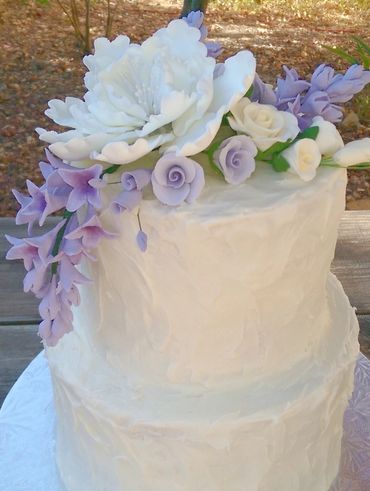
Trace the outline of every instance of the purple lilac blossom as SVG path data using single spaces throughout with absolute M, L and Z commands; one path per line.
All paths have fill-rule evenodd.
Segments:
M 191 11 L 187 16 L 183 17 L 183 20 L 191 27 L 197 28 L 200 32 L 201 36 L 199 41 L 204 42 L 207 37 L 208 33 L 208 29 L 207 28 L 204 24 L 204 13 L 199 10 L 197 11 Z
M 264 83 L 257 73 L 254 78 L 253 87 L 253 92 L 251 98 L 251 102 L 257 102 L 263 104 L 268 104 L 276 106 L 277 102 L 277 97 L 271 85 Z
M 190 26 L 196 28 L 200 31 L 200 37 L 199 41 L 205 44 L 207 48 L 207 56 L 211 57 L 216 58 L 220 55 L 223 49 L 221 45 L 217 42 L 211 41 L 206 41 L 208 33 L 208 29 L 204 24 L 204 14 L 200 10 L 196 11 L 192 11 L 186 16 L 182 19 Z
M 340 107 L 331 103 L 327 92 L 323 91 L 316 91 L 307 94 L 301 101 L 301 108 L 303 115 L 308 116 L 312 122 L 313 117 L 318 116 L 322 116 L 326 120 L 332 122 L 338 122 L 342 120 L 343 113 Z
M 97 215 L 92 215 L 86 219 L 86 221 L 64 236 L 68 240 L 73 239 L 71 240 L 81 239 L 81 244 L 83 248 L 88 250 L 97 247 L 100 242 L 102 238 L 112 238 L 116 236 L 115 234 L 107 231 L 103 229 L 102 225 Z
M 73 188 L 69 195 L 66 207 L 68 211 L 73 212 L 77 210 L 87 203 L 91 205 L 96 209 L 100 208 L 102 204 L 101 202 L 100 189 L 106 185 L 106 182 L 100 178 L 103 168 L 100 164 L 96 164 L 88 168 L 82 169 L 72 167 L 69 169 L 61 169 L 58 171 L 64 182 Z
M 58 232 L 64 225 L 65 221 L 61 221 L 50 231 L 43 235 L 33 237 L 23 238 L 21 239 L 6 235 L 6 238 L 12 245 L 7 254 L 5 259 L 12 260 L 22 259 L 26 270 L 30 272 L 35 262 L 41 262 L 46 265 L 50 264 L 56 260 L 56 257 L 52 255 L 52 249 Z
M 310 83 L 304 80 L 300 79 L 298 74 L 296 70 L 283 66 L 285 73 L 285 78 L 278 77 L 277 80 L 276 96 L 277 98 L 277 106 L 279 110 L 283 110 L 287 109 L 288 102 L 293 103 L 296 97 L 306 91 L 310 88 Z
M 207 55 L 208 57 L 217 58 L 222 53 L 223 49 L 220 43 L 219 43 L 215 41 L 206 41 L 205 44 L 207 48 Z
M 154 195 L 163 203 L 170 206 L 175 206 L 185 201 L 189 203 L 193 202 L 200 195 L 205 183 L 203 168 L 195 161 L 183 156 L 177 156 L 173 153 L 167 153 L 158 160 L 152 174 L 151 178 Z
M 41 227 L 44 222 L 47 214 L 45 211 L 47 206 L 45 198 L 45 187 L 40 188 L 31 181 L 27 179 L 27 189 L 30 196 L 26 196 L 14 189 L 12 191 L 16 199 L 21 206 L 20 210 L 17 213 L 15 221 L 17 225 L 28 224 L 28 234 L 32 233 L 32 227 L 35 222 L 38 222 Z
M 254 157 L 257 155 L 257 148 L 252 139 L 244 135 L 240 135 L 231 137 L 223 141 L 214 154 L 213 157 L 214 162 L 224 175 L 226 181 L 230 184 L 236 185 L 241 183 L 251 176 L 254 171 L 256 166 Z
M 59 262 L 58 269 L 58 273 L 61 287 L 68 293 L 74 285 L 83 284 L 89 281 L 89 279 L 81 273 L 65 254 L 63 255 Z
M 296 99 L 292 102 L 288 102 L 287 107 L 288 105 L 287 111 L 294 115 L 297 118 L 299 127 L 301 131 L 307 128 L 311 125 L 312 121 L 312 115 L 311 117 L 304 114 L 303 113 L 301 106 L 301 96 L 297 95 Z

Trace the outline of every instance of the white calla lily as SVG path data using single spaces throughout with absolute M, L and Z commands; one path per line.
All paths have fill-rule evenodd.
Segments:
M 54 122 L 72 129 L 62 133 L 38 129 L 40 139 L 50 144 L 50 150 L 60 158 L 72 162 L 87 159 L 92 159 L 114 164 L 126 164 L 142 157 L 156 148 L 186 156 L 196 154 L 203 150 L 211 143 L 220 127 L 223 115 L 227 113 L 233 105 L 241 99 L 253 82 L 255 71 L 255 59 L 249 51 L 243 51 L 226 61 L 222 70 L 216 68 L 215 60 L 207 55 L 207 48 L 200 40 L 200 32 L 182 20 L 174 20 L 165 28 L 158 31 L 141 45 L 130 44 L 128 37 L 120 36 L 111 42 L 103 38 L 95 41 L 95 54 L 85 57 L 84 62 L 89 70 L 85 77 L 85 84 L 88 90 L 83 100 L 69 97 L 64 101 L 52 100 L 46 113 Z
M 343 167 L 348 167 L 362 163 L 370 162 L 370 138 L 364 138 L 346 144 L 343 148 L 336 152 L 333 156 L 333 160 L 339 165 Z

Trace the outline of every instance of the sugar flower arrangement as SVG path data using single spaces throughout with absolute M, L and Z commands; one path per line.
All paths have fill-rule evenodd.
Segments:
M 41 188 L 27 180 L 28 196 L 12 191 L 21 207 L 16 216 L 16 224 L 28 224 L 28 238 L 6 237 L 12 245 L 7 255 L 7 259 L 23 259 L 25 268 L 24 290 L 33 292 L 40 300 L 39 310 L 42 320 L 38 332 L 47 345 L 55 345 L 61 337 L 72 329 L 73 309 L 80 302 L 79 285 L 88 281 L 78 267 L 82 260 L 95 260 L 92 252 L 102 239 L 114 238 L 115 234 L 103 228 L 99 215 L 103 208 L 104 189 L 113 182 L 121 188 L 108 205 L 113 213 L 136 213 L 138 220 L 137 244 L 143 252 L 147 247 L 147 237 L 141 226 L 139 207 L 144 191 L 149 189 L 163 205 L 174 206 L 195 202 L 205 185 L 205 171 L 196 158 L 204 152 L 214 173 L 228 185 L 240 185 L 253 174 L 256 165 L 271 165 L 276 172 L 289 172 L 306 181 L 314 179 L 318 166 L 350 166 L 361 169 L 370 166 L 370 138 L 345 145 L 334 124 L 342 119 L 340 104 L 348 101 L 370 81 L 370 72 L 357 65 L 352 66 L 343 74 L 337 74 L 330 66 L 320 65 L 308 81 L 300 79 L 296 71 L 285 67 L 285 78 L 278 78 L 276 87 L 265 84 L 255 72 L 255 57 L 248 51 L 242 51 L 218 64 L 215 59 L 221 52 L 220 45 L 208 41 L 202 13 L 193 12 L 183 19 L 175 20 L 139 45 L 132 44 L 126 36 L 119 36 L 111 42 L 104 38 L 95 40 L 95 53 L 83 59 L 88 70 L 84 79 L 87 90 L 83 100 L 67 96 L 66 101 L 52 100 L 46 113 L 55 123 L 71 129 L 61 133 L 37 129 L 41 139 L 47 143 L 46 160 L 38 164 L 45 181 Z M 47 217 L 57 212 L 62 214 L 60 222 L 45 234 L 34 235 L 32 230 L 35 223 L 42 227 Z M 155 165 L 141 165 L 150 154 L 158 157 Z M 221 137 L 221 128 L 228 129 L 228 138 Z

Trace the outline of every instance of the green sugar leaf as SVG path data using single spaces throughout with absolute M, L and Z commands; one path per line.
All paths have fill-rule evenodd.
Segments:
M 285 142 L 278 142 L 274 143 L 271 147 L 264 151 L 258 151 L 256 158 L 256 160 L 267 160 L 269 159 L 276 154 L 280 153 L 291 145 L 292 141 L 293 140 L 289 139 Z
M 315 126 L 313 126 L 306 129 L 297 136 L 295 141 L 306 138 L 315 140 L 317 137 L 319 133 L 319 127 Z
M 272 163 L 273 169 L 277 172 L 284 172 L 288 170 L 290 166 L 289 165 L 288 161 L 280 154 L 274 156 L 271 163 Z

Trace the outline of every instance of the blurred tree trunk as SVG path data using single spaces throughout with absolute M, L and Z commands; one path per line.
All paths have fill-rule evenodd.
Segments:
M 192 11 L 195 11 L 200 10 L 204 13 L 206 13 L 207 6 L 208 4 L 208 0 L 184 0 L 183 6 L 181 14 L 181 18 L 187 15 Z
M 87 54 L 91 53 L 91 45 L 90 24 L 90 0 L 85 0 L 85 25 L 84 46 L 84 53 Z

